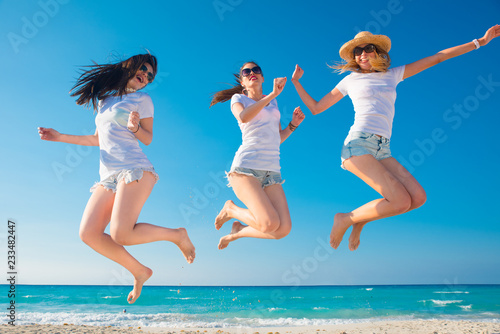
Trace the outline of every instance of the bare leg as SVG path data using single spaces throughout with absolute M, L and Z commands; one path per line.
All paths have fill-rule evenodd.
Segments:
M 279 214 L 274 207 L 273 204 L 259 182 L 255 177 L 233 173 L 229 177 L 231 185 L 237 197 L 246 205 L 248 209 L 241 208 L 235 205 L 232 201 L 228 201 L 219 215 L 218 214 L 219 222 L 224 220 L 226 221 L 233 218 L 242 221 L 257 230 L 265 233 L 275 231 L 280 225 L 280 219 Z
M 235 206 L 236 206 L 232 200 L 228 200 L 218 215 L 215 220 L 215 226 L 216 230 L 219 230 L 223 225 L 225 223 L 231 219 L 232 219 L 232 217 L 229 212 Z
M 266 187 L 264 190 L 265 193 L 278 213 L 280 221 L 280 225 L 278 229 L 272 232 L 262 232 L 250 226 L 246 226 L 237 221 L 233 223 L 231 233 L 221 238 L 219 244 L 219 249 L 226 248 L 229 243 L 240 238 L 246 237 L 266 239 L 280 239 L 288 235 L 291 229 L 291 220 L 287 202 L 282 186 L 277 184 Z M 234 210 L 238 213 L 238 209 L 237 209 L 233 208 L 234 204 L 233 202 L 229 211 Z
M 408 212 L 421 206 L 426 202 L 426 195 L 424 189 L 412 175 L 394 158 L 388 158 L 380 161 L 404 186 L 410 195 L 411 199 L 411 207 L 405 212 Z M 354 224 L 349 240 L 349 249 L 352 251 L 357 249 L 360 243 L 360 235 L 363 228 L 369 221 L 361 222 Z
M 155 183 L 155 178 L 150 172 L 144 172 L 143 178 L 137 182 L 132 182 L 126 185 L 123 180 L 118 186 L 115 201 L 112 212 L 110 230 L 112 238 L 119 244 L 124 245 L 134 245 L 148 243 L 158 241 L 169 241 L 175 243 L 182 252 L 188 263 L 192 263 L 195 257 L 195 248 L 191 242 L 185 228 L 172 229 L 145 223 L 136 223 L 141 210 L 144 204 L 152 190 Z
M 100 185 L 94 192 L 90 198 L 84 212 L 80 227 L 80 236 L 83 241 L 98 253 L 116 262 L 126 268 L 134 277 L 134 287 L 127 300 L 131 304 L 139 297 L 144 283 L 153 273 L 151 269 L 143 265 L 132 256 L 123 246 L 116 243 L 108 234 L 104 233 L 106 227 L 109 223 L 113 206 L 115 195 L 112 191 L 106 190 Z
M 403 184 L 380 162 L 370 155 L 363 155 L 361 156 L 353 156 L 344 162 L 344 167 L 351 172 L 360 178 L 371 187 L 383 196 L 383 198 L 374 200 L 348 213 L 339 213 L 335 215 L 332 229 L 330 239 L 331 246 L 336 249 L 342 240 L 343 236 L 348 228 L 352 225 L 358 223 L 371 221 L 400 214 L 405 212 L 411 207 L 411 199 L 410 195 Z

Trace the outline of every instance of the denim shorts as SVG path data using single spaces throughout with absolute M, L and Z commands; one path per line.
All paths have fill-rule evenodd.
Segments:
M 286 180 L 282 180 L 281 175 L 279 172 L 268 171 L 251 169 L 242 167 L 234 167 L 228 174 L 226 171 L 226 175 L 227 179 L 232 173 L 242 174 L 243 175 L 252 176 L 258 179 L 261 184 L 263 188 L 276 184 L 282 185 Z M 231 187 L 230 183 L 228 183 L 228 187 Z
M 123 179 L 127 185 L 128 184 L 134 181 L 139 181 L 143 176 L 144 172 L 149 172 L 153 174 L 156 179 L 156 183 L 159 179 L 159 176 L 155 171 L 153 167 L 150 168 L 146 168 L 126 169 L 120 171 L 113 174 L 105 179 L 95 183 L 94 186 L 91 187 L 90 192 L 93 192 L 97 187 L 101 185 L 107 190 L 111 190 L 116 193 L 118 183 Z
M 391 157 L 390 146 L 390 139 L 366 132 L 352 132 L 347 137 L 342 148 L 341 156 L 342 162 L 341 166 L 344 170 L 343 162 L 353 156 L 359 156 L 369 154 L 378 160 L 382 160 Z

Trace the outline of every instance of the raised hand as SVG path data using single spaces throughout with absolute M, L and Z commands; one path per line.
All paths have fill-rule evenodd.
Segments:
M 479 39 L 481 46 L 487 45 L 492 39 L 497 37 L 500 36 L 500 25 L 496 24 L 498 25 L 492 26 L 494 27 L 489 28 L 483 37 Z
M 134 111 L 132 112 L 130 112 L 128 121 L 127 126 L 127 127 L 130 131 L 135 133 L 139 129 L 140 117 L 138 112 Z
M 51 128 L 38 127 L 38 132 L 42 140 L 53 141 L 59 141 L 59 139 L 61 135 L 59 132 Z
M 300 107 L 296 107 L 293 113 L 291 124 L 292 122 L 292 125 L 296 126 L 296 127 L 300 125 L 303 120 L 305 119 L 305 115 L 302 111 Z
M 298 65 L 296 65 L 294 72 L 292 76 L 292 82 L 298 82 L 303 75 L 304 74 L 304 70 Z
M 271 93 L 274 97 L 274 98 L 278 96 L 283 90 L 286 83 L 287 79 L 286 77 L 282 77 L 280 78 L 275 78 L 274 80 L 274 84 L 272 93 Z

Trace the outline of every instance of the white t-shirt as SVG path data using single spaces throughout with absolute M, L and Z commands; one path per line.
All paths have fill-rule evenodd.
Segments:
M 242 132 L 242 143 L 235 155 L 231 168 L 239 167 L 269 171 L 280 172 L 279 153 L 281 139 L 279 131 L 280 121 L 280 113 L 278 108 L 276 99 L 274 99 L 265 107 L 250 121 L 246 123 L 237 122 Z M 236 103 L 241 103 L 245 108 L 257 102 L 243 94 L 234 94 L 231 100 L 231 107 Z
M 100 175 L 101 181 L 121 170 L 125 169 L 144 168 L 149 168 L 153 167 L 151 163 L 143 152 L 136 137 L 127 127 L 128 118 L 131 111 L 136 111 L 140 114 L 140 119 L 153 117 L 154 113 L 154 107 L 151 98 L 147 93 L 141 92 L 135 92 L 118 97 L 112 96 L 99 101 L 98 108 L 98 112 L 95 121 L 98 132 L 100 151 Z
M 353 72 L 345 77 L 338 83 L 336 87 L 344 96 L 347 95 L 351 98 L 355 112 L 355 119 L 349 133 L 356 131 L 366 132 L 376 134 L 384 137 L 390 139 L 392 131 L 392 127 L 395 109 L 394 107 L 396 98 L 396 87 L 403 79 L 405 66 L 399 66 L 388 70 L 387 72 L 367 73 L 361 73 Z

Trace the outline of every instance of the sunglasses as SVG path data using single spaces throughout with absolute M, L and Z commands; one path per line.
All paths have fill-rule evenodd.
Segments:
M 143 72 L 147 73 L 147 76 L 149 83 L 153 82 L 154 78 L 154 76 L 150 71 L 149 73 L 147 66 L 143 64 L 140 68 L 139 70 Z
M 365 50 L 365 53 L 371 53 L 375 51 L 376 50 L 376 46 L 372 44 L 369 44 L 364 47 L 355 47 L 353 51 L 353 52 L 355 56 L 360 56 Z
M 262 71 L 260 67 L 258 66 L 256 66 L 252 68 L 244 68 L 241 72 L 241 73 L 243 77 L 247 77 L 251 73 L 253 72 L 255 74 L 262 74 Z

